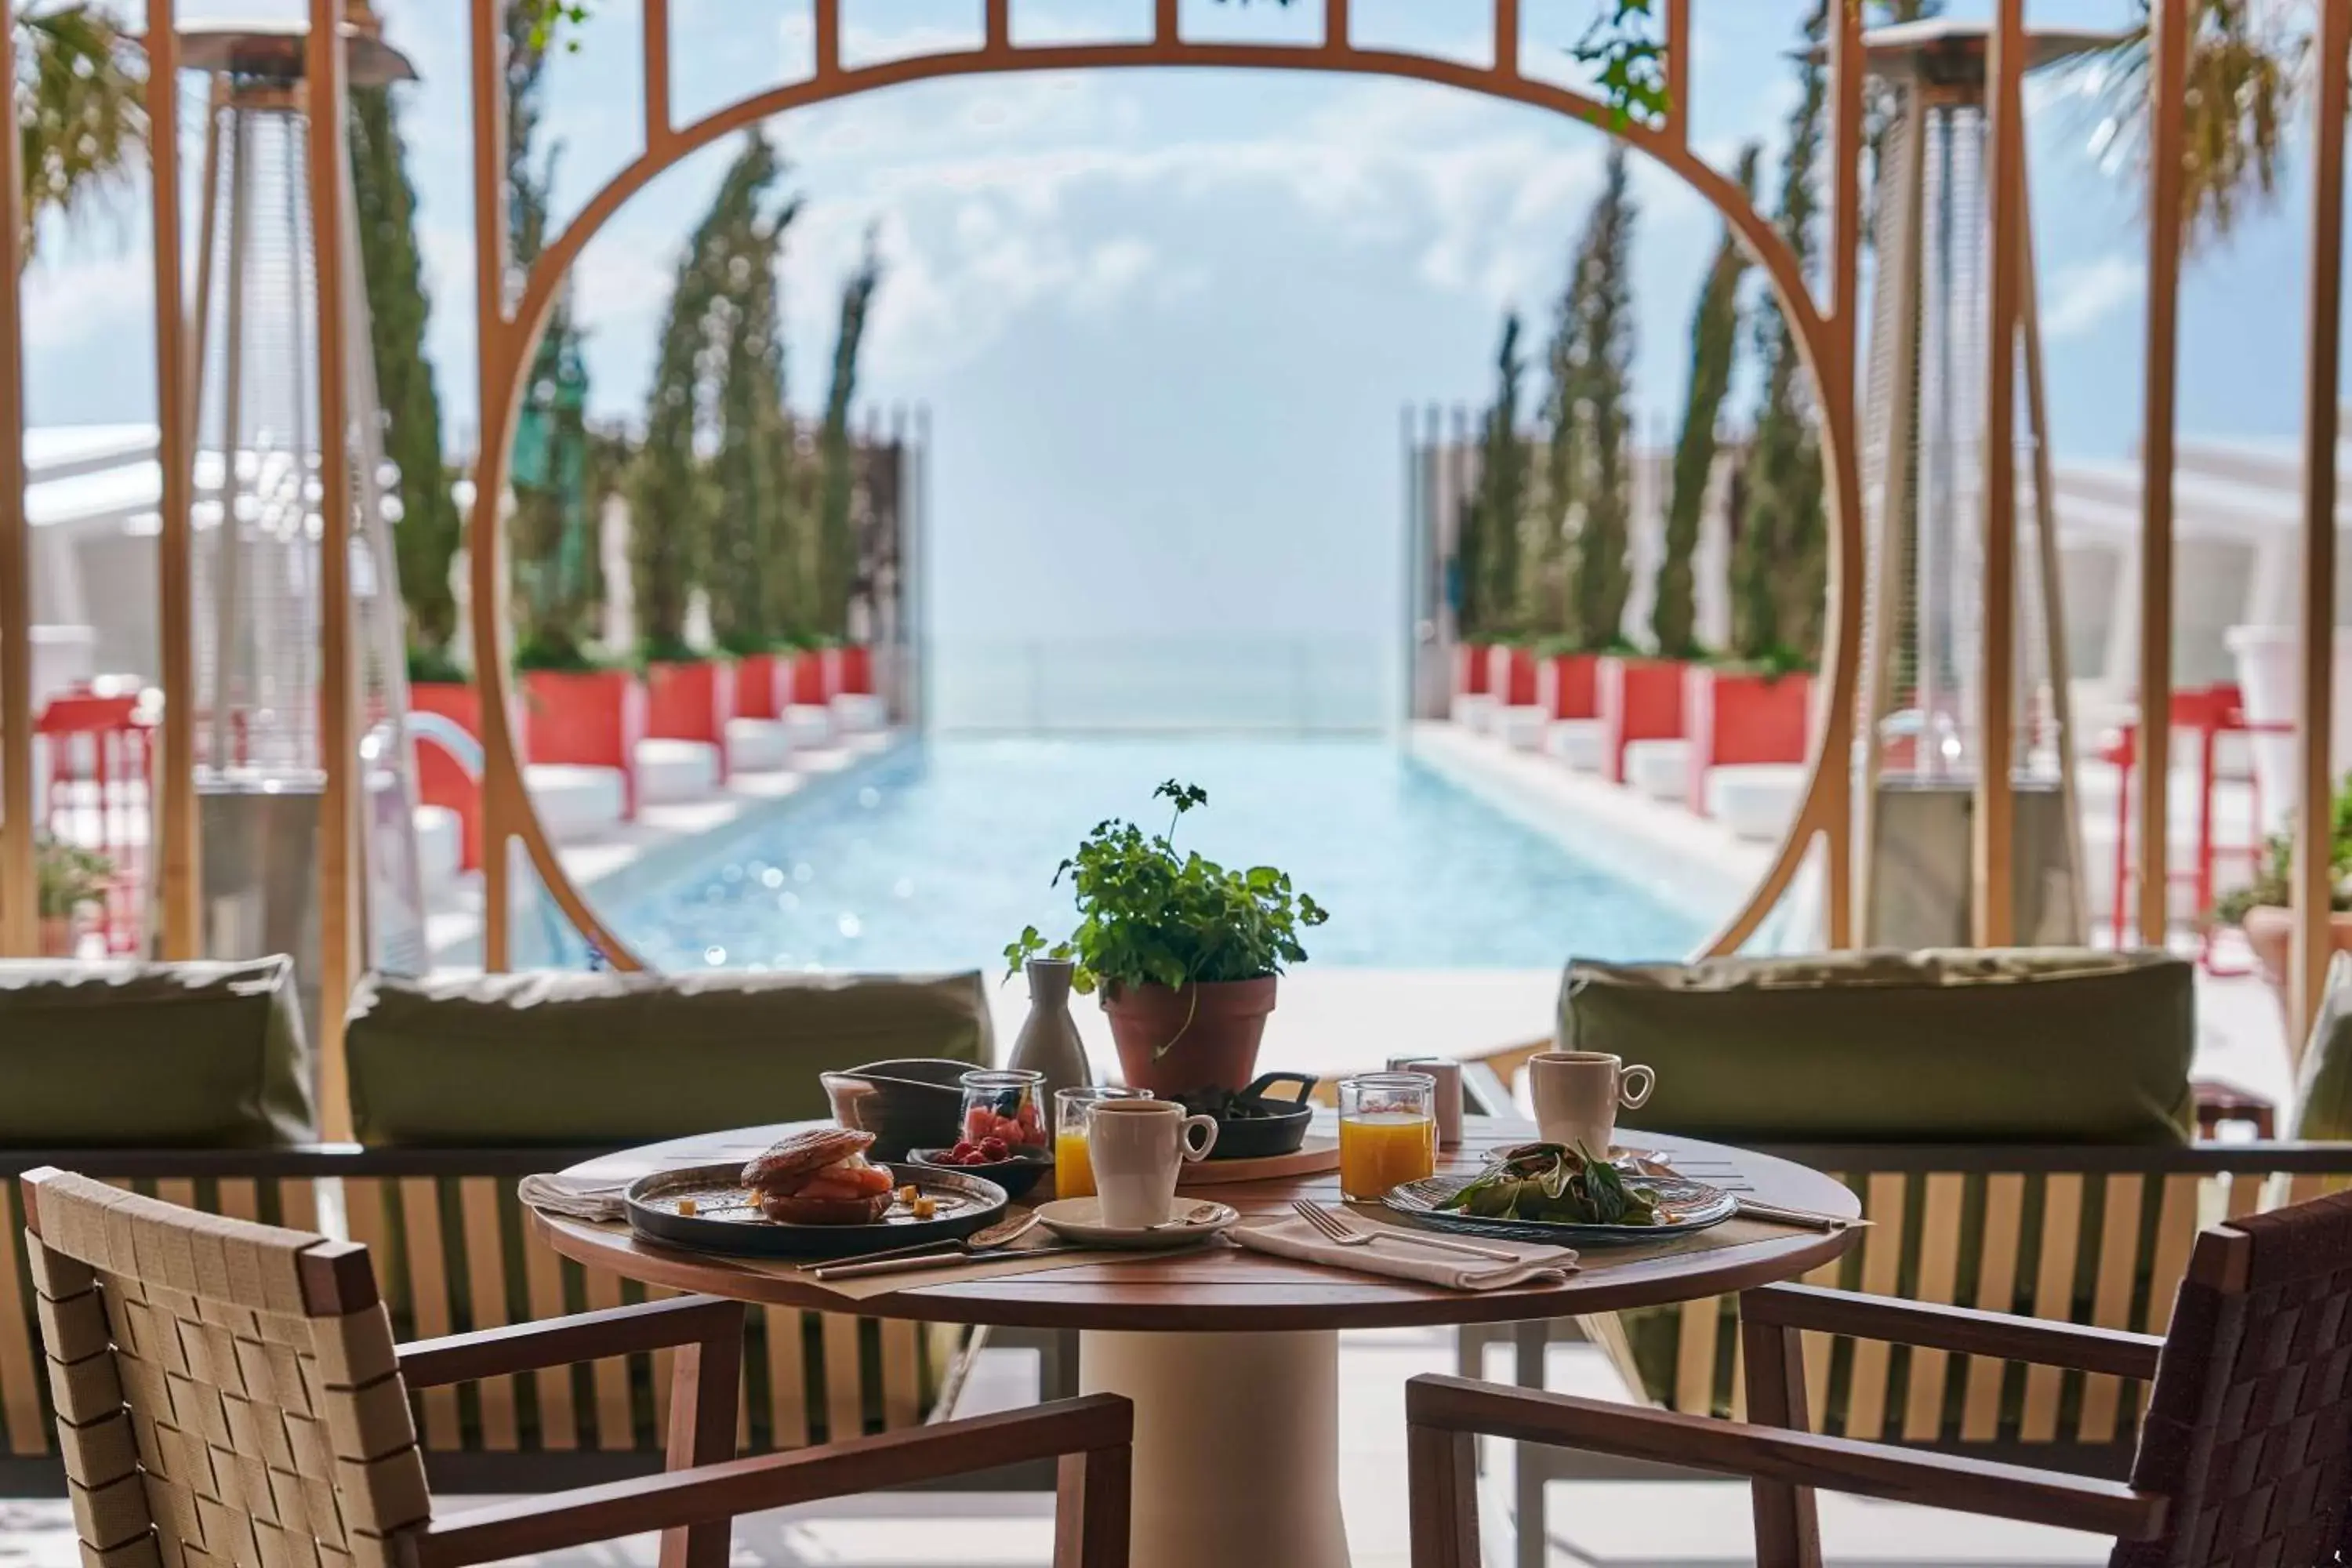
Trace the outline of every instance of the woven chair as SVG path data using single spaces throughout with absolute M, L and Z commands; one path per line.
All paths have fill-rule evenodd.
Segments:
M 1819 1568 L 1815 1487 L 2111 1535 L 2116 1568 L 2298 1568 L 2339 1561 L 2352 1538 L 2352 1193 L 2235 1219 L 2199 1236 L 2164 1338 L 1801 1287 L 1769 1287 L 1740 1298 L 1749 1425 L 1444 1378 L 1418 1377 L 1407 1386 L 1414 1568 L 1475 1568 L 1478 1559 L 1475 1442 L 1479 1434 L 1750 1479 L 1760 1568 Z M 2125 1483 L 1810 1433 L 1799 1338 L 1810 1331 L 1911 1346 L 1950 1375 L 1957 1357 L 1982 1356 L 2153 1383 L 2129 1480 Z
M 366 1248 L 307 1233 L 208 1215 L 46 1167 L 22 1178 L 28 1258 L 84 1568 L 455 1568 L 662 1530 L 662 1568 L 725 1568 L 731 1518 L 741 1513 L 1054 1458 L 1060 1466 L 1056 1563 L 1078 1568 L 1122 1568 L 1126 1557 L 1131 1410 L 1123 1399 L 1096 1397 L 784 1454 L 735 1459 L 742 1307 L 719 1299 L 685 1298 L 395 1347 Z M 658 1348 L 675 1348 L 666 1473 L 436 1516 L 412 1423 L 410 1391 Z

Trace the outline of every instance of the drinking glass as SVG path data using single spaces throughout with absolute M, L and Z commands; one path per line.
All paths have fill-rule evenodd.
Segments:
M 965 1072 L 959 1080 L 962 1090 L 962 1139 L 976 1145 L 991 1136 L 1001 1139 L 1012 1153 L 1044 1152 L 1049 1141 L 1040 1098 L 1044 1073 L 1026 1069 L 978 1069 Z
M 1055 1094 L 1055 1197 L 1062 1198 L 1097 1195 L 1087 1138 L 1092 1110 L 1097 1105 L 1113 1100 L 1150 1098 L 1145 1090 L 1118 1086 L 1084 1086 L 1062 1089 Z
M 1339 1085 L 1340 1181 L 1343 1193 L 1349 1199 L 1377 1200 L 1398 1184 L 1424 1180 L 1435 1174 L 1437 1131 L 1434 1110 L 1435 1083 L 1432 1075 L 1415 1072 L 1385 1072 L 1344 1079 Z

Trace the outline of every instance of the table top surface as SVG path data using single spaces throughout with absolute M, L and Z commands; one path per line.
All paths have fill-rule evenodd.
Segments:
M 847 1302 L 815 1280 L 743 1268 L 726 1258 L 646 1242 L 623 1230 L 538 1212 L 533 1218 L 559 1254 L 641 1282 L 760 1303 L 886 1318 L 1033 1328 L 1144 1331 L 1276 1331 L 1516 1321 L 1680 1302 L 1791 1279 L 1841 1256 L 1859 1233 L 1796 1232 L 1711 1250 L 1665 1255 L 1575 1274 L 1563 1285 L 1473 1293 L 1307 1265 L 1225 1246 L 1139 1258 L 1121 1254 L 1016 1277 L 929 1284 Z M 1622 1140 L 1664 1155 L 1681 1174 L 1777 1205 L 1847 1216 L 1860 1214 L 1857 1197 L 1830 1176 L 1782 1159 L 1698 1140 L 1621 1130 Z M 617 1152 L 566 1170 L 566 1179 L 616 1184 L 663 1169 L 749 1158 L 793 1129 L 783 1124 L 695 1136 Z M 1185 1195 L 1229 1203 L 1249 1221 L 1289 1216 L 1293 1199 L 1340 1203 L 1337 1173 L 1185 1190 Z M 1464 1144 L 1441 1155 L 1440 1170 L 1476 1171 L 1487 1150 L 1529 1140 L 1535 1130 L 1522 1121 L 1467 1118 Z

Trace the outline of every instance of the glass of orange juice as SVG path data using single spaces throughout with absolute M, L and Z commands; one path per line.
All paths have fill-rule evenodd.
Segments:
M 1093 1107 L 1108 1100 L 1149 1098 L 1142 1090 L 1117 1086 L 1080 1086 L 1056 1090 L 1054 1102 L 1055 1193 L 1057 1198 L 1091 1196 L 1096 1194 L 1087 1134 Z
M 1437 1149 L 1433 1077 L 1423 1073 L 1398 1072 L 1365 1075 L 1343 1079 L 1339 1085 L 1340 1183 L 1349 1199 L 1376 1200 L 1399 1184 L 1427 1179 L 1434 1174 Z

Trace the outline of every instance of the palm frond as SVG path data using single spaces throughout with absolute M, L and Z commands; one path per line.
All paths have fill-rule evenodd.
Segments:
M 85 5 L 78 4 L 16 16 L 16 83 L 26 257 L 41 214 L 68 208 L 89 193 L 116 183 L 148 138 L 141 78 L 134 65 L 134 54 L 112 19 Z

